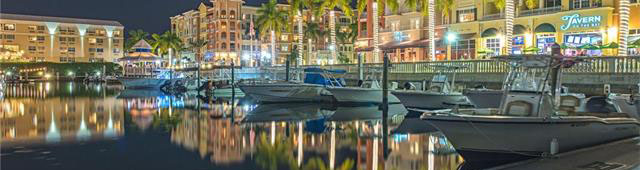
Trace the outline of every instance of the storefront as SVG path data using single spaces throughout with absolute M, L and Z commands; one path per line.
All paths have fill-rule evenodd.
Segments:
M 550 54 L 551 52 L 551 46 L 557 42 L 556 39 L 556 30 L 555 28 L 552 24 L 546 23 L 542 24 L 541 24 L 535 28 L 535 32 L 536 46 L 540 51 L 538 51 L 538 53 L 543 54 Z
M 482 32 L 481 36 L 483 40 L 484 46 L 490 52 L 485 55 L 489 56 L 496 56 L 501 55 L 502 47 L 501 43 L 501 39 L 502 35 L 500 34 L 496 28 L 489 28 Z
M 526 32 L 527 32 L 525 27 L 521 25 L 515 25 L 513 28 L 512 48 L 512 53 L 515 54 L 524 54 L 525 44 L 525 36 Z
M 584 47 L 598 47 L 603 45 L 603 37 L 602 33 L 598 32 L 578 32 L 576 33 L 566 33 L 563 40 L 565 48 L 564 51 L 564 55 L 573 56 L 602 56 L 602 49 L 588 49 Z

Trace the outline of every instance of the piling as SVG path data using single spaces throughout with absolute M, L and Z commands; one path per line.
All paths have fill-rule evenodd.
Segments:
M 382 97 L 383 95 L 382 104 L 382 125 L 383 123 L 382 131 L 383 137 L 382 135 L 383 143 L 383 157 L 386 159 L 389 154 L 388 153 L 388 139 L 387 141 L 388 123 L 387 121 L 388 117 L 388 93 L 389 95 L 388 88 L 388 71 L 390 63 L 387 53 L 384 53 L 383 66 L 382 88 Z
M 285 80 L 288 81 L 290 80 L 290 74 L 289 76 L 290 72 L 290 61 L 291 60 L 287 59 L 285 65 L 285 70 L 286 68 L 285 73 Z

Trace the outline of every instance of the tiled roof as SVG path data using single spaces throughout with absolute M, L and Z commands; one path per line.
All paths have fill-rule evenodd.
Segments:
M 90 19 L 70 18 L 66 17 L 62 17 L 42 16 L 28 15 L 14 14 L 0 13 L 0 19 L 23 20 L 31 21 L 50 22 L 68 23 L 83 24 L 100 25 L 119 26 L 123 27 L 123 25 L 117 21 L 104 20 Z

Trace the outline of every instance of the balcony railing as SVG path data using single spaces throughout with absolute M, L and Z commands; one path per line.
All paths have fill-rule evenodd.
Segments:
M 408 24 L 406 25 L 402 25 L 400 26 L 396 29 L 390 28 L 392 27 L 380 29 L 380 32 L 389 32 L 402 31 L 418 29 L 418 28 L 415 27 L 415 25 Z
M 559 12 L 563 9 L 562 8 L 561 6 L 554 6 L 556 7 L 540 8 L 541 9 L 526 10 L 520 11 L 519 15 L 520 17 L 525 16 L 532 16 L 548 14 Z
M 484 15 L 482 19 L 483 20 L 489 20 L 504 19 L 505 17 L 506 16 L 502 13 L 496 13 L 498 14 L 494 14 Z

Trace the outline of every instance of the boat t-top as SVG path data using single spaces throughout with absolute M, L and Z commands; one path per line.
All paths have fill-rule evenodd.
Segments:
M 368 75 L 362 83 L 355 87 L 349 87 L 344 85 L 344 83 L 333 83 L 325 87 L 333 96 L 338 103 L 359 104 L 381 104 L 383 96 L 382 89 L 379 82 L 377 77 L 382 74 L 381 68 L 369 68 L 371 75 Z M 389 92 L 388 97 L 388 104 L 399 104 L 400 100 L 395 96 Z M 394 90 L 394 87 L 389 88 Z M 380 72 L 380 75 L 376 74 Z
M 426 112 L 420 117 L 445 134 L 457 151 L 464 157 L 466 162 L 471 164 L 491 162 L 495 163 L 500 162 L 505 163 L 517 160 L 546 156 L 605 143 L 640 136 L 640 122 L 626 113 L 621 113 L 611 108 L 610 103 L 601 103 L 600 107 L 580 107 L 581 102 L 577 102 L 574 98 L 560 96 L 562 72 L 563 68 L 571 67 L 573 63 L 580 62 L 579 58 L 570 58 L 545 55 L 520 55 L 516 56 L 504 56 L 497 59 L 515 64 L 511 69 L 505 85 L 505 91 L 499 108 L 477 109 L 454 109 Z

